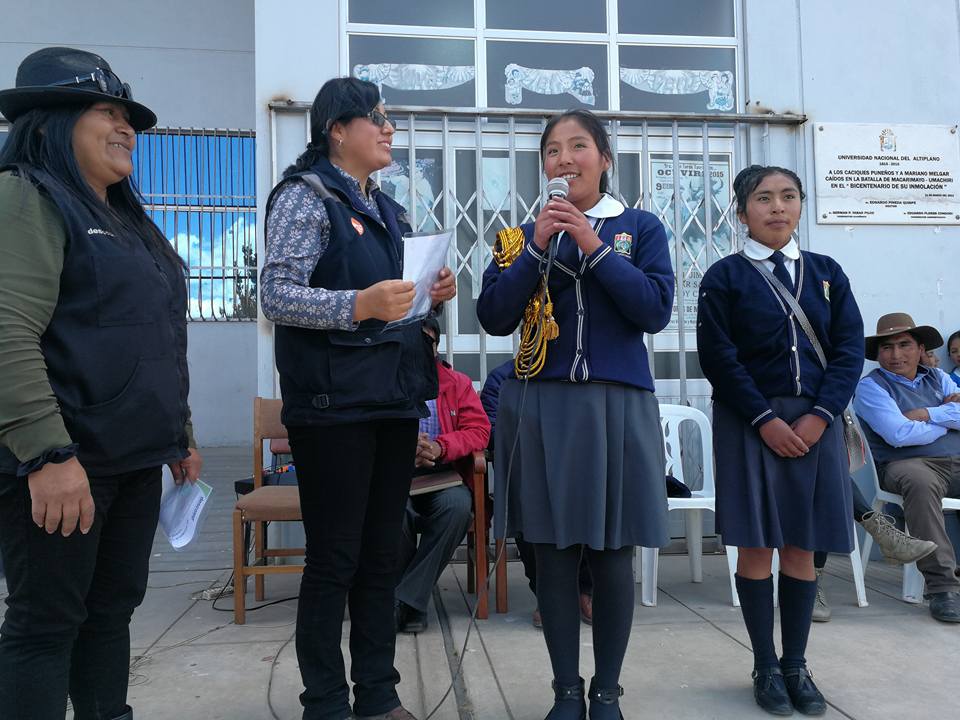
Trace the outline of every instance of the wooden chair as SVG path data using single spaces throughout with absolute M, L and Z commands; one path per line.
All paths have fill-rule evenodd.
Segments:
M 464 484 L 471 488 L 470 478 L 472 474 L 473 521 L 467 536 L 467 592 L 477 594 L 477 606 L 476 618 L 487 619 L 489 614 L 488 595 L 486 586 L 489 570 L 489 561 L 487 553 L 489 540 L 488 532 L 489 524 L 487 501 L 487 465 L 484 451 L 478 451 L 455 464 L 457 471 L 461 474 Z M 507 612 L 507 590 L 506 557 L 502 551 L 503 540 L 496 540 L 496 556 L 498 560 L 495 567 L 496 589 L 496 612 L 501 613 Z
M 238 500 L 233 517 L 234 551 L 234 612 L 236 625 L 245 624 L 246 578 L 254 576 L 256 601 L 264 600 L 264 576 L 269 574 L 302 572 L 304 565 L 269 565 L 269 558 L 299 556 L 304 554 L 304 548 L 287 548 L 267 549 L 266 544 L 266 523 L 276 521 L 302 521 L 297 486 L 263 486 L 263 449 L 265 441 L 269 441 L 272 454 L 289 454 L 286 430 L 280 422 L 281 400 L 256 397 L 254 403 L 254 490 Z M 488 597 L 485 591 L 489 569 L 488 549 L 487 470 L 484 452 L 476 452 L 457 464 L 457 470 L 469 488 L 472 475 L 474 518 L 468 533 L 468 592 L 477 594 L 477 618 L 488 618 Z M 507 613 L 507 586 L 505 558 L 502 552 L 502 541 L 498 540 L 496 550 L 500 561 L 496 568 L 496 608 L 499 613 Z M 249 525 L 254 529 L 254 561 L 249 565 L 244 530 Z
M 269 574 L 301 573 L 304 565 L 270 565 L 270 558 L 304 556 L 304 548 L 268 548 L 266 541 L 267 522 L 302 521 L 298 489 L 296 486 L 263 486 L 264 441 L 271 441 L 271 452 L 290 451 L 286 442 L 287 432 L 280 420 L 282 400 L 256 397 L 254 401 L 253 479 L 254 490 L 238 499 L 233 516 L 234 588 L 234 608 L 235 624 L 242 625 L 245 621 L 245 596 L 248 577 L 254 576 L 256 601 L 264 600 L 264 577 Z M 254 561 L 250 565 L 244 530 L 252 525 L 254 538 Z

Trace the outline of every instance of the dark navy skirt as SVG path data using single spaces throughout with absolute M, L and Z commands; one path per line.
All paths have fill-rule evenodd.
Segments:
M 766 446 L 758 432 L 730 408 L 714 401 L 713 437 L 716 466 L 716 527 L 726 546 L 782 548 L 785 544 L 813 551 L 848 553 L 853 549 L 852 493 L 848 459 L 843 439 L 842 422 L 837 420 L 827 427 L 818 443 L 802 458 L 781 458 Z M 774 412 L 788 424 L 811 410 L 814 403 L 812 399 L 800 397 L 783 397 L 770 400 Z
M 651 392 L 620 384 L 529 381 L 520 418 L 523 381 L 507 379 L 501 389 L 496 426 L 495 489 L 495 531 L 497 537 L 522 535 L 525 541 L 567 547 L 581 543 L 597 550 L 630 546 L 664 547 L 668 541 L 664 452 L 657 399 Z M 507 479 L 511 453 L 516 443 L 509 483 Z

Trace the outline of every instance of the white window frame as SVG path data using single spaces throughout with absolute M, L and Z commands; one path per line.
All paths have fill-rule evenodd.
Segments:
M 620 33 L 618 0 L 607 0 L 607 32 L 597 33 L 491 29 L 486 27 L 486 0 L 474 0 L 474 27 L 459 28 L 449 27 L 360 23 L 349 22 L 349 0 L 340 0 L 340 75 L 349 75 L 352 71 L 349 54 L 350 36 L 357 35 L 414 38 L 465 39 L 474 41 L 474 55 L 476 72 L 475 91 L 476 109 L 488 108 L 487 85 L 487 40 L 521 41 L 525 42 L 605 44 L 607 48 L 608 111 L 620 111 L 620 72 L 619 47 L 623 45 L 656 45 L 686 48 L 722 48 L 734 50 L 735 58 L 736 105 L 734 112 L 742 112 L 745 106 L 743 52 L 742 2 L 724 0 L 733 4 L 735 37 L 715 36 L 652 35 Z

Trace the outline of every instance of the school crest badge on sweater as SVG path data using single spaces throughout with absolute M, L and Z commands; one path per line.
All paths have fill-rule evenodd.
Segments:
M 614 251 L 619 254 L 626 256 L 630 256 L 632 249 L 633 239 L 631 234 L 627 233 L 619 233 L 614 236 Z

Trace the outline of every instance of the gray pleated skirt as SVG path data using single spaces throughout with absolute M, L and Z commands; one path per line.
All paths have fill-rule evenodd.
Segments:
M 833 421 L 807 455 L 799 458 L 781 458 L 766 446 L 758 432 L 729 407 L 715 401 L 713 411 L 713 432 L 716 467 L 716 528 L 727 546 L 779 548 L 789 545 L 807 550 L 846 553 L 853 550 L 852 494 L 848 460 L 840 421 Z M 812 409 L 813 399 L 799 397 L 771 398 L 771 406 L 778 416 L 789 424 Z
M 529 381 L 520 418 L 523 381 L 509 379 L 502 384 L 495 431 L 495 530 L 497 537 L 522 535 L 527 542 L 551 544 L 562 548 L 581 543 L 597 550 L 630 546 L 664 547 L 668 540 L 663 444 L 657 399 L 651 392 L 620 384 Z M 512 466 L 508 482 L 508 469 L 514 444 Z

